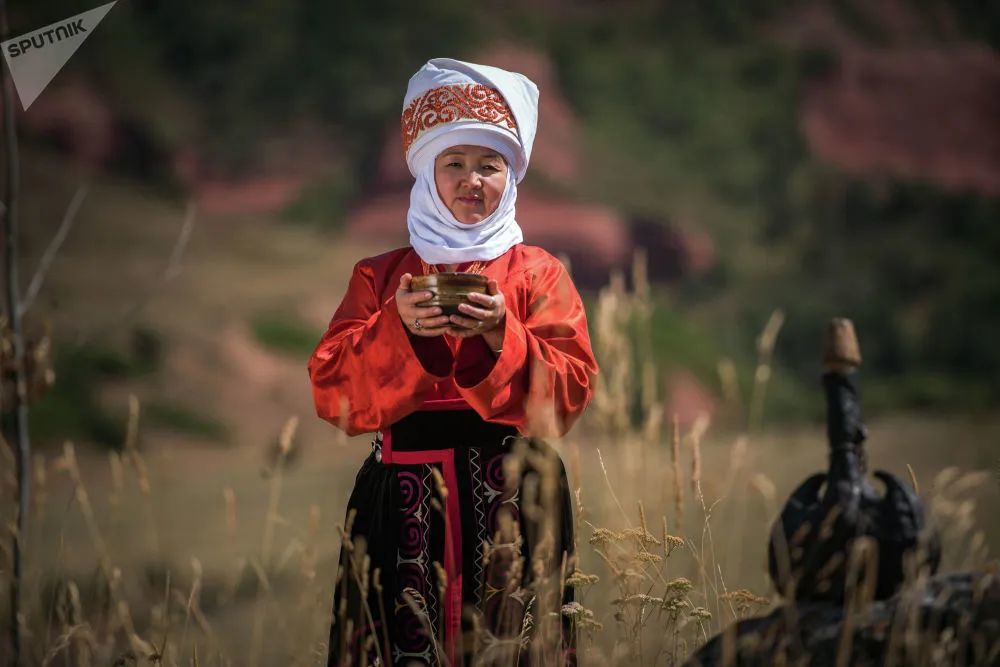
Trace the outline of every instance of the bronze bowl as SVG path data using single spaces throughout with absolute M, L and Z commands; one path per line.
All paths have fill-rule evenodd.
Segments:
M 468 294 L 476 292 L 487 294 L 488 278 L 480 274 L 464 272 L 443 272 L 413 277 L 411 284 L 411 292 L 428 290 L 433 294 L 430 299 L 419 303 L 418 306 L 427 307 L 437 306 L 441 308 L 444 315 L 461 314 L 457 307 L 462 303 L 471 303 L 467 298 Z

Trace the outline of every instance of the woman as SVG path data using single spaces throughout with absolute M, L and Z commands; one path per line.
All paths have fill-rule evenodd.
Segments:
M 572 565 L 572 517 L 565 471 L 557 455 L 539 438 L 563 435 L 587 406 L 597 370 L 582 302 L 565 268 L 545 250 L 524 244 L 515 216 L 516 185 L 526 174 L 537 122 L 538 87 L 523 75 L 441 57 L 430 61 L 410 79 L 401 120 L 405 159 L 415 179 L 407 219 L 411 245 L 357 263 L 346 294 L 308 364 L 318 415 L 353 435 L 376 431 L 372 452 L 359 473 L 351 496 L 334 603 L 329 664 L 459 664 L 475 653 L 486 662 L 532 661 L 543 655 L 573 662 L 573 634 L 548 612 L 571 599 L 561 584 Z M 472 294 L 459 315 L 445 315 L 437 308 L 420 306 L 431 293 L 410 291 L 411 277 L 444 270 L 483 273 L 488 279 L 488 294 Z

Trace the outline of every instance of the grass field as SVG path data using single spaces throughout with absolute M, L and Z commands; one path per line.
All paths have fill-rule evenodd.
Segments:
M 59 596 L 58 582 L 74 581 L 80 590 L 81 619 L 98 626 L 108 610 L 107 591 L 101 589 L 103 559 L 118 578 L 116 596 L 128 603 L 137 634 L 160 647 L 165 635 L 176 664 L 185 664 L 197 644 L 205 665 L 221 651 L 226 664 L 316 664 L 323 652 L 339 541 L 335 525 L 341 523 L 353 476 L 368 447 L 363 437 L 338 444 L 333 436 L 301 445 L 281 475 L 280 495 L 273 496 L 276 475 L 268 473 L 262 448 L 245 447 L 206 452 L 203 447 L 151 445 L 141 453 L 149 490 L 146 494 L 136 461 L 87 449 L 75 451 L 77 479 L 63 452 L 38 457 L 36 499 L 28 549 L 31 610 L 37 621 Z M 592 640 L 606 654 L 614 650 L 616 635 L 613 576 L 588 543 L 596 526 L 619 531 L 639 525 L 638 502 L 656 527 L 664 514 L 670 533 L 686 540 L 668 561 L 669 575 L 692 580 L 691 603 L 713 613 L 703 630 L 711 635 L 734 616 L 719 600 L 722 590 L 747 589 L 766 598 L 772 594 L 765 572 L 766 531 L 777 505 L 801 478 L 824 465 L 823 435 L 817 428 L 745 439 L 708 433 L 701 446 L 701 488 L 710 521 L 691 482 L 693 449 L 682 447 L 681 480 L 674 480 L 668 447 L 591 440 L 582 428 L 560 444 L 576 490 L 581 571 L 602 577 L 582 599 L 604 627 Z M 910 416 L 872 424 L 871 463 L 905 477 L 905 464 L 912 465 L 924 495 L 932 497 L 938 523 L 955 532 L 945 545 L 945 569 L 980 565 L 1000 547 L 1000 528 L 988 518 L 1000 505 L 995 443 L 1000 421 L 924 420 Z M 35 637 L 34 645 L 52 649 L 66 629 L 57 616 L 49 618 L 48 637 Z M 987 471 L 988 475 L 964 476 L 942 488 L 941 471 L 954 467 L 964 472 Z M 192 588 L 205 618 L 187 620 Z M 266 642 L 250 642 L 256 622 L 266 629 Z M 678 482 L 684 493 L 684 512 L 677 514 L 675 495 Z M 644 641 L 656 647 L 655 625 Z M 90 511 L 80 501 L 80 489 L 85 487 Z M 696 643 L 702 630 L 683 637 Z M 121 637 L 111 645 L 124 652 Z

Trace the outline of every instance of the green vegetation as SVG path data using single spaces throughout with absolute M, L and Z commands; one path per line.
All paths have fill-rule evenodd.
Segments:
M 156 346 L 153 335 L 145 329 L 137 329 L 133 334 L 133 344 L 129 355 L 107 346 L 96 344 L 74 345 L 66 343 L 57 345 L 53 367 L 56 380 L 52 387 L 30 411 L 30 426 L 33 437 L 42 442 L 66 439 L 86 439 L 111 448 L 120 448 L 124 445 L 125 431 L 124 410 L 112 411 L 100 403 L 99 396 L 102 387 L 113 382 L 137 377 L 154 372 L 159 367 L 159 353 L 152 351 Z
M 305 187 L 295 200 L 282 210 L 282 217 L 290 222 L 310 224 L 327 229 L 337 229 L 343 221 L 349 205 L 358 192 L 358 185 L 355 180 L 356 174 L 344 169 L 339 169 L 333 173 L 317 179 Z
M 128 350 L 122 352 L 110 346 L 92 343 L 77 346 L 67 343 L 58 344 L 54 367 L 56 381 L 52 387 L 30 411 L 31 433 L 38 442 L 58 442 L 62 440 L 87 440 L 116 450 L 124 446 L 127 406 L 109 407 L 100 401 L 101 390 L 117 382 L 153 376 L 162 366 L 162 352 L 160 339 L 155 333 L 141 326 L 133 330 Z M 141 405 L 143 422 L 150 426 L 220 442 L 226 442 L 230 434 L 223 423 L 192 408 L 174 403 L 154 400 Z
M 161 401 L 154 401 L 143 404 L 143 415 L 147 423 L 152 426 L 178 433 L 200 437 L 205 439 L 223 443 L 228 441 L 230 435 L 228 430 L 224 424 L 187 406 Z
M 34 439 L 41 442 L 86 439 L 111 448 L 123 447 L 125 432 L 125 421 L 110 413 L 98 400 L 97 393 L 103 382 L 124 378 L 129 375 L 130 367 L 128 359 L 113 351 L 94 346 L 76 347 L 61 344 L 57 349 L 54 367 L 56 380 L 53 386 L 30 411 L 30 430 Z
M 946 194 L 927 185 L 891 181 L 874 185 L 816 163 L 798 130 L 798 105 L 803 85 L 836 69 L 837 55 L 814 48 L 800 52 L 778 49 L 753 27 L 776 6 L 736 9 L 736 3 L 678 4 L 666 9 L 640 4 L 610 22 L 606 16 L 587 17 L 553 32 L 553 52 L 574 107 L 582 111 L 594 157 L 587 187 L 599 200 L 667 221 L 692 218 L 709 231 L 718 248 L 718 264 L 709 275 L 690 276 L 673 290 L 675 319 L 701 332 L 697 344 L 682 343 L 659 331 L 658 357 L 705 370 L 710 348 L 740 363 L 772 311 L 778 307 L 787 315 L 776 357 L 777 394 L 771 408 L 776 416 L 798 416 L 812 412 L 802 401 L 819 370 L 816 344 L 829 317 L 842 314 L 855 320 L 866 351 L 866 372 L 885 390 L 872 410 L 907 407 L 980 408 L 1000 396 L 1000 351 L 990 344 L 1000 333 L 1000 268 L 994 258 L 1000 255 L 1000 201 L 973 194 Z M 857 3 L 841 2 L 839 12 L 860 11 Z M 659 327 L 679 335 L 683 327 L 675 323 Z M 753 372 L 752 365 L 743 362 L 740 375 Z M 588 49 L 577 49 L 581 33 Z
M 654 304 L 651 320 L 651 330 L 652 348 L 656 351 L 655 360 L 659 366 L 667 369 L 681 367 L 690 370 L 711 386 L 718 385 L 717 364 L 725 355 L 715 339 L 710 333 L 699 328 L 696 323 L 684 317 L 667 303 Z
M 315 348 L 317 341 L 317 335 L 314 327 L 303 321 L 293 314 L 269 311 L 255 316 L 250 323 L 254 339 L 264 347 L 277 353 L 290 355 L 298 359 L 306 358 Z

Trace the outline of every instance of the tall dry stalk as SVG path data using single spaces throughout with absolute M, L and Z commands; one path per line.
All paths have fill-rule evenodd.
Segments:
M 600 655 L 614 664 L 679 664 L 694 646 L 706 640 L 714 627 L 769 602 L 747 589 L 728 586 L 718 557 L 712 525 L 717 507 L 737 482 L 747 445 L 746 437 L 736 438 L 721 497 L 707 500 L 702 445 L 711 423 L 707 414 L 700 414 L 682 435 L 680 421 L 674 414 L 666 442 L 655 425 L 662 415 L 655 379 L 649 319 L 652 308 L 641 255 L 633 268 L 633 292 L 625 291 L 623 277 L 617 275 L 598 299 L 595 342 L 605 381 L 597 390 L 599 434 L 611 442 L 593 450 L 608 512 L 622 517 L 606 519 L 617 527 L 606 527 L 587 521 L 592 531 L 590 546 L 609 571 L 616 596 L 611 602 L 617 633 L 609 655 Z M 645 484 L 659 485 L 663 509 L 673 505 L 672 529 L 683 536 L 686 516 L 685 487 L 690 486 L 694 510 L 700 510 L 700 539 L 687 539 L 667 532 L 665 515 L 661 538 L 649 534 L 640 493 Z M 780 316 L 771 319 L 759 342 L 760 361 L 755 392 L 758 413 L 763 400 Z M 671 567 L 674 572 L 690 571 L 697 584 L 684 577 L 666 577 L 668 560 L 677 561 L 676 549 L 683 549 L 681 562 Z M 639 500 L 640 528 L 625 514 L 623 506 Z M 661 554 L 650 549 L 657 539 L 663 544 Z M 735 401 L 738 397 L 734 381 L 729 391 Z
M 9 631 L 13 663 L 19 665 L 25 663 L 21 645 L 24 543 L 28 522 L 30 491 L 29 487 L 31 458 L 28 419 L 27 375 L 25 365 L 25 343 L 22 328 L 18 263 L 19 236 L 18 221 L 19 168 L 15 110 L 15 96 L 7 67 L 1 66 L 2 78 L 0 89 L 0 104 L 3 108 L 4 164 L 5 175 L 2 199 L 2 209 L 4 233 L 4 273 L 6 284 L 6 313 L 10 324 L 14 378 L 13 406 L 10 410 L 5 406 L 0 406 L 14 418 L 10 432 L 14 440 L 17 485 L 16 516 L 13 530 L 12 571 L 10 582 L 10 597 L 11 619 Z M 0 41 L 5 41 L 9 35 L 5 0 L 0 0 Z M 4 441 L 7 435 L 5 428 Z
M 85 483 L 73 443 L 67 442 L 64 446 L 63 456 L 57 461 L 57 468 L 67 473 L 72 481 L 74 489 L 74 497 L 92 543 L 97 553 L 99 570 L 103 584 L 107 587 L 110 608 L 114 611 L 113 617 L 123 631 L 127 640 L 136 654 L 147 657 L 160 654 L 154 646 L 140 635 L 133 620 L 128 599 L 122 592 L 123 574 L 120 568 L 115 566 Z
M 680 442 L 681 442 L 679 420 L 676 414 L 672 416 L 670 448 L 673 484 L 674 488 L 674 504 L 675 522 L 679 530 L 683 530 L 684 504 L 684 486 L 682 482 L 681 467 Z
M 292 416 L 285 424 L 279 437 L 278 456 L 272 471 L 267 510 L 262 531 L 260 561 L 256 569 L 260 584 L 250 641 L 249 660 L 250 667 L 256 667 L 259 663 L 261 656 L 266 609 L 265 605 L 266 597 L 270 593 L 269 572 L 274 545 L 274 531 L 279 519 L 278 510 L 281 497 L 284 468 L 293 443 L 298 424 L 298 416 Z
M 749 433 L 757 433 L 761 427 L 767 387 L 771 378 L 773 370 L 773 355 L 779 333 L 784 323 L 784 313 L 780 310 L 773 311 L 757 341 L 757 365 L 755 369 L 753 384 L 750 400 L 747 429 Z
M 162 559 L 159 536 L 153 510 L 152 495 L 152 487 L 148 467 L 138 448 L 139 424 L 141 409 L 139 399 L 133 394 L 129 394 L 129 411 L 126 432 L 126 436 L 123 451 L 133 468 L 138 486 L 141 494 L 149 545 L 152 553 Z

